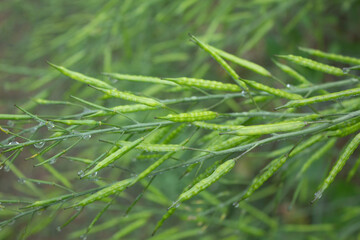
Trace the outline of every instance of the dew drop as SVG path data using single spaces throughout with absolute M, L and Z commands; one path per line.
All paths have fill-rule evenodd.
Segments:
M 15 123 L 11 120 L 9 120 L 8 119 L 7 124 L 9 127 L 14 127 Z
M 78 173 L 78 176 L 83 177 L 85 174 L 83 170 L 79 170 L 81 171 L 78 171 L 77 175 Z
M 87 235 L 83 234 L 85 235 L 81 235 L 80 237 L 82 240 L 86 240 L 87 239 Z
M 34 144 L 34 147 L 38 149 L 42 148 L 45 144 L 45 142 L 38 142 Z
M 25 179 L 21 178 L 19 178 L 18 181 L 20 184 L 23 184 L 27 181 Z
M 2 128 L 3 131 L 7 133 L 10 131 L 6 128 Z
M 348 68 L 343 68 L 342 70 L 344 74 L 348 74 L 350 71 L 350 69 Z
M 48 130 L 49 130 L 53 129 L 55 126 L 53 122 L 49 121 L 46 123 Z
M 0 171 L 3 167 L 3 165 L 0 165 Z
M 290 84 L 286 84 L 286 87 L 289 88 L 292 86 Z
M 82 138 L 85 140 L 89 140 L 91 138 L 91 134 L 85 134 L 87 135 L 83 135 Z
M 16 141 L 11 141 L 13 142 L 8 143 L 8 145 L 18 145 L 20 143 Z
M 233 205 L 236 209 L 237 208 L 239 207 L 239 202 L 234 202 Z
M 4 169 L 5 172 L 9 172 L 10 170 L 9 166 L 5 166 Z
M 62 230 L 60 226 L 59 226 L 55 229 L 59 232 L 61 232 L 61 230 Z
M 52 158 L 49 162 L 49 164 L 55 164 L 57 160 L 56 158 Z
M 314 198 L 313 202 L 314 202 L 318 200 L 322 197 L 322 193 L 323 192 L 319 191 L 314 194 Z

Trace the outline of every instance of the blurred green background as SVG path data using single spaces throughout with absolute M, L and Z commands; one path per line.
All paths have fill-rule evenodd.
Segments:
M 55 115 L 74 113 L 72 109 L 39 106 L 32 100 L 39 98 L 58 100 L 70 100 L 72 95 L 86 99 L 92 99 L 94 91 L 77 82 L 73 82 L 48 66 L 48 61 L 103 80 L 113 84 L 119 88 L 151 95 L 152 88 L 131 82 L 117 82 L 102 75 L 103 72 L 115 72 L 127 74 L 167 77 L 194 77 L 215 80 L 230 81 L 228 77 L 206 53 L 200 50 L 188 40 L 188 33 L 194 34 L 202 40 L 236 55 L 255 62 L 284 77 L 271 60 L 275 54 L 297 54 L 299 46 L 303 46 L 356 57 L 360 51 L 360 32 L 359 26 L 360 0 L 288 0 L 229 0 L 223 1 L 175 0 L 171 1 L 159 0 L 112 0 L 108 1 L 90 0 L 65 1 L 61 0 L 1 0 L 0 8 L 0 113 L 13 113 L 20 112 L 13 106 L 16 104 L 38 114 Z M 305 223 L 310 221 L 321 224 L 319 232 L 306 230 L 300 235 L 289 226 L 285 230 L 267 235 L 275 239 L 345 239 L 356 238 L 360 228 L 359 208 L 343 209 L 344 202 L 339 199 L 330 206 L 308 207 L 295 211 L 287 211 L 285 204 L 272 212 L 273 216 L 286 223 Z M 251 233 L 252 229 L 244 229 L 233 222 L 222 222 L 221 227 L 217 226 L 219 219 L 209 217 L 209 227 L 200 235 L 201 239 L 240 239 L 256 239 L 262 237 Z M 169 220 L 168 229 L 164 229 L 164 239 L 195 239 L 201 227 L 183 217 L 183 221 Z M 77 230 L 89 224 L 84 217 L 61 232 L 56 231 L 56 225 L 35 231 L 28 239 L 64 239 L 79 238 Z M 0 176 L 2 197 L 13 191 L 11 182 L 17 179 L 1 172 Z M 144 231 L 135 231 L 123 239 L 143 239 L 148 237 L 153 224 L 147 228 L 145 223 Z M 0 232 L 0 238 L 16 239 L 16 228 L 8 228 Z M 340 182 L 333 192 L 341 195 L 343 190 L 345 195 L 354 190 L 352 187 Z M 305 72 L 312 82 L 330 81 L 321 75 Z M 326 222 L 336 222 L 339 212 L 344 213 L 343 218 L 351 219 L 350 223 L 345 221 L 334 227 Z M 249 79 L 261 77 L 242 69 L 237 69 L 240 76 Z M 128 219 L 120 219 L 112 226 L 124 226 Z M 104 236 L 110 236 L 119 229 L 113 229 Z M 231 235 L 234 228 L 238 230 L 237 235 Z M 211 220 L 218 228 L 211 229 Z M 168 190 L 175 196 L 178 190 Z M 90 149 L 86 155 L 93 153 L 95 149 Z M 59 223 L 64 222 L 67 218 L 60 218 Z M 147 209 L 151 208 L 151 204 L 143 208 Z M 327 221 L 323 222 L 325 212 Z M 339 235 L 332 235 L 338 230 Z M 87 152 L 83 147 L 80 151 Z M 277 189 L 270 189 L 273 193 Z M 70 169 L 64 168 L 64 172 Z

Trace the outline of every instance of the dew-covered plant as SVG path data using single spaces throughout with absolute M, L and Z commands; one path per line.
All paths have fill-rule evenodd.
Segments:
M 303 1 L 287 1 L 274 5 L 265 1 L 253 1 L 242 7 L 257 12 L 259 5 L 267 14 L 249 15 L 245 11 L 233 12 L 231 7 L 238 6 L 240 1 L 217 2 L 218 11 L 228 15 L 228 19 L 215 12 L 207 16 L 201 9 L 212 9 L 211 4 L 184 1 L 165 4 L 160 1 L 150 1 L 139 5 L 138 1 L 126 1 L 117 8 L 117 1 L 108 1 L 91 21 L 80 29 L 75 26 L 63 35 L 50 40 L 48 52 L 36 44 L 35 51 L 25 54 L 26 61 L 37 60 L 65 45 L 74 55 L 68 58 L 65 53 L 47 60 L 49 68 L 33 72 L 30 68 L 0 66 L 8 74 L 26 72 L 34 80 L 27 90 L 41 90 L 26 104 L 16 104 L 11 113 L 0 113 L 0 162 L 2 186 L 0 196 L 0 238 L 14 238 L 25 239 L 37 236 L 45 238 L 55 235 L 68 239 L 193 239 L 258 239 L 349 239 L 359 232 L 359 190 L 355 183 L 359 180 L 360 108 L 359 59 L 357 55 L 345 56 L 328 51 L 301 47 L 288 55 L 282 51 L 266 57 L 266 62 L 274 61 L 272 65 L 259 63 L 241 56 L 255 45 L 270 30 L 283 11 L 294 5 L 301 6 L 301 10 L 285 27 L 285 32 L 291 31 L 303 15 L 322 3 L 308 3 L 302 6 Z M 189 43 L 175 40 L 156 45 L 151 37 L 151 52 L 159 54 L 156 60 L 148 58 L 140 60 L 141 53 L 147 52 L 136 44 L 136 50 L 127 52 L 134 63 L 115 61 L 115 52 L 126 49 L 117 45 L 116 40 L 131 48 L 131 39 L 147 29 L 145 22 L 134 28 L 121 26 L 132 23 L 146 12 L 143 8 L 159 7 L 157 3 L 165 8 L 156 14 L 156 21 L 163 22 L 172 17 L 166 14 L 182 15 L 191 23 L 196 13 L 202 12 L 195 25 L 211 23 L 205 34 L 198 36 L 189 35 Z M 233 44 L 232 40 L 216 32 L 217 26 L 235 26 L 238 19 L 252 23 L 241 33 L 248 33 L 239 48 L 229 52 L 223 45 Z M 112 43 L 106 46 L 91 41 L 91 37 L 99 32 Z M 6 90 L 22 88 L 29 80 L 23 79 L 16 83 L 6 82 Z M 187 69 L 168 71 L 163 69 L 188 61 Z M 147 69 L 136 72 L 130 65 L 140 65 L 145 61 L 149 61 Z M 56 32 L 67 26 L 66 22 L 47 30 Z M 57 86 L 64 94 L 51 94 L 50 88 Z M 103 57 L 104 68 L 98 68 L 96 60 Z M 120 39 L 115 29 L 127 30 Z M 86 69 L 81 61 L 87 62 L 93 66 L 90 71 Z M 116 17 L 119 10 L 125 19 L 119 22 Z M 76 14 L 73 19 L 63 20 L 77 24 Z M 47 35 L 39 30 L 33 37 Z M 96 50 L 98 45 L 105 46 L 101 51 Z M 84 6 L 80 3 L 72 3 L 79 8 Z M 51 81 L 55 86 L 45 87 Z M 100 4 L 93 2 L 95 10 Z M 151 70 L 159 66 L 159 71 Z

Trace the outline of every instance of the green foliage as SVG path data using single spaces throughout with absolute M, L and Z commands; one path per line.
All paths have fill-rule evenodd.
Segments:
M 355 1 L 237 1 L 195 1 L 130 0 L 120 1 L 37 1 L 33 3 L 7 0 L 1 3 L 0 13 L 7 21 L 1 26 L 0 41 L 13 44 L 18 48 L 7 48 L 0 43 L 2 80 L 0 126 L 0 239 L 54 238 L 56 230 L 59 239 L 146 239 L 156 232 L 152 239 L 356 239 L 359 235 L 359 170 L 360 108 L 359 46 L 356 40 L 359 4 Z M 15 31 L 22 23 L 23 29 Z M 28 24 L 21 19 L 28 17 Z

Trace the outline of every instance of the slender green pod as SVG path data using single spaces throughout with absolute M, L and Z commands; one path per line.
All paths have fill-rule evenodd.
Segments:
M 133 180 L 133 178 L 129 178 L 115 183 L 98 191 L 97 192 L 92 194 L 88 197 L 73 205 L 71 207 L 85 206 L 95 201 L 100 200 L 113 194 L 118 193 L 126 189 Z
M 170 208 L 174 207 L 178 204 L 187 200 L 188 200 L 207 188 L 217 181 L 224 175 L 230 171 L 235 165 L 235 159 L 231 159 L 226 161 L 216 168 L 214 172 L 209 176 L 201 180 L 188 190 L 184 192 L 180 195 L 176 201 Z
M 141 137 L 130 144 L 119 149 L 113 153 L 111 154 L 101 161 L 93 168 L 82 176 L 80 177 L 85 177 L 95 173 L 96 172 L 109 165 L 128 152 L 137 146 L 142 142 L 144 141 L 144 137 Z
M 216 118 L 219 114 L 215 112 L 211 111 L 194 111 L 194 112 L 175 114 L 170 114 L 166 116 L 160 117 L 156 117 L 157 119 L 170 120 L 168 121 L 179 122 L 190 122 L 206 120 L 211 120 Z
M 245 126 L 243 127 L 238 130 L 232 132 L 228 132 L 231 134 L 239 135 L 240 136 L 257 135 L 261 135 L 274 133 L 279 132 L 285 132 L 297 130 L 302 128 L 306 126 L 308 123 L 303 121 L 287 121 L 289 122 L 285 122 L 270 124 L 259 125 Z M 223 134 L 229 134 L 225 133 Z
M 217 143 L 208 147 L 207 150 L 212 151 L 218 151 L 232 148 L 236 146 L 239 146 L 244 143 L 252 140 L 258 138 L 255 136 L 236 136 L 234 137 L 233 137 L 224 141 L 222 141 L 219 143 Z
M 320 159 L 327 153 L 332 149 L 335 144 L 337 139 L 336 138 L 332 138 L 326 142 L 322 147 L 315 151 L 312 155 L 304 164 L 299 172 L 298 171 L 297 178 L 298 178 L 304 173 L 305 173 L 308 168 L 317 160 Z
M 185 148 L 181 145 L 175 144 L 156 144 L 146 143 L 142 143 L 135 147 L 137 149 L 142 150 L 148 152 L 175 152 L 183 149 Z M 132 144 L 132 142 L 124 141 L 119 141 L 115 144 L 122 146 L 128 146 Z
M 329 133 L 328 136 L 344 137 L 351 134 L 356 132 L 360 130 L 360 122 L 358 122 L 353 125 L 349 126 L 339 129 L 336 130 Z
M 290 55 L 278 55 L 278 57 L 286 59 L 293 62 L 297 64 L 314 70 L 323 72 L 329 74 L 338 76 L 342 76 L 345 75 L 342 69 L 332 66 L 328 65 L 306 58 L 300 56 Z
M 352 179 L 358 169 L 360 165 L 360 155 L 354 165 L 349 172 L 346 180 L 349 181 Z
M 56 119 L 50 121 L 60 123 L 64 124 L 69 125 L 79 125 L 96 126 L 101 126 L 101 122 L 100 121 L 90 120 L 54 120 Z
M 308 105 L 321 102 L 329 101 L 339 99 L 344 97 L 355 96 L 359 94 L 360 94 L 360 88 L 355 88 L 342 91 L 312 97 L 304 99 L 296 100 L 289 101 L 289 102 L 282 106 L 275 109 L 298 107 Z
M 34 119 L 31 116 L 23 114 L 0 114 L 0 120 L 25 120 Z
M 328 59 L 331 60 L 343 63 L 358 65 L 360 65 L 360 59 L 352 57 L 340 55 L 339 54 L 327 53 L 319 50 L 301 47 L 298 49 L 309 54 L 315 56 Z
M 112 89 L 114 88 L 110 85 L 100 80 L 95 78 L 89 77 L 80 73 L 73 71 L 70 70 L 64 67 L 53 64 L 48 62 L 48 64 L 63 74 L 75 80 L 94 86 L 106 89 Z
M 154 99 L 146 97 L 141 97 L 127 92 L 119 91 L 116 89 L 112 89 L 110 90 L 102 88 L 94 87 L 96 89 L 108 95 L 116 98 L 120 98 L 125 100 L 139 103 L 152 107 L 165 107 L 165 105 Z
M 196 37 L 190 34 L 189 34 L 192 41 L 193 41 L 200 47 L 211 55 L 225 70 L 233 79 L 241 88 L 248 92 L 249 92 L 249 90 L 245 83 L 240 80 L 238 75 L 222 58 L 206 44 L 197 39 Z
M 135 104 L 131 105 L 123 105 L 110 108 L 108 109 L 110 110 L 101 110 L 86 116 L 87 117 L 97 117 L 101 116 L 114 115 L 118 113 L 130 113 L 142 111 L 153 110 L 157 109 L 157 107 L 152 107 L 147 105 L 141 104 Z
M 273 88 L 257 82 L 249 80 L 242 79 L 245 83 L 253 88 L 266 92 L 273 95 L 288 99 L 295 100 L 302 99 L 304 98 L 300 95 L 292 93 L 287 92 L 279 89 Z
M 211 123 L 202 122 L 198 121 L 196 121 L 192 123 L 192 124 L 198 127 L 211 130 L 224 131 L 228 131 L 240 129 L 240 128 L 244 126 L 238 125 L 237 126 L 231 125 L 223 125 Z
M 173 86 L 178 86 L 178 84 L 174 83 L 174 82 L 161 79 L 162 78 L 148 76 L 134 75 L 123 74 L 115 73 L 102 73 L 105 75 L 115 79 L 122 80 L 132 81 L 143 82 L 153 83 L 170 85 Z
M 322 182 L 318 188 L 317 192 L 315 193 L 314 198 L 312 202 L 314 202 L 321 198 L 321 197 L 323 193 L 329 186 L 334 180 L 336 176 L 342 169 L 351 155 L 353 153 L 360 143 L 360 133 L 358 133 L 347 145 L 340 156 L 338 160 L 332 168 L 330 172 L 323 182 Z
M 162 226 L 163 222 L 171 216 L 179 205 L 183 202 L 199 194 L 199 193 L 207 188 L 213 184 L 217 181 L 224 175 L 230 171 L 235 165 L 235 159 L 231 159 L 226 161 L 216 168 L 214 172 L 209 176 L 201 180 L 189 189 L 182 193 L 174 203 L 170 207 L 167 212 L 157 224 L 153 232 L 153 236 L 155 234 L 158 229 Z
M 252 180 L 252 182 L 244 194 L 239 201 L 239 202 L 248 198 L 249 197 L 259 188 L 272 176 L 275 174 L 278 169 L 284 165 L 288 158 L 292 157 L 306 149 L 323 139 L 325 137 L 322 135 L 315 135 L 309 139 L 305 142 L 298 146 L 294 149 L 284 156 L 276 159 L 272 161 L 265 167 L 265 171 L 257 176 Z
M 272 74 L 267 70 L 261 66 L 259 65 L 244 59 L 240 58 L 236 56 L 211 46 L 208 45 L 208 47 L 219 55 L 223 58 L 245 68 L 252 71 L 264 76 L 268 77 L 272 77 Z
M 238 85 L 233 84 L 229 84 L 215 81 L 201 79 L 193 78 L 189 78 L 183 77 L 181 78 L 164 78 L 165 80 L 172 81 L 180 85 L 182 85 L 192 87 L 197 87 L 207 89 L 225 91 L 238 92 L 242 90 Z
M 162 142 L 162 144 L 166 144 L 170 143 L 173 139 L 177 137 L 186 126 L 186 124 L 182 124 L 177 127 L 171 132 L 170 132 Z
M 273 60 L 276 65 L 284 72 L 286 73 L 290 76 L 297 80 L 301 83 L 308 85 L 312 85 L 312 83 L 310 82 L 303 76 L 293 69 L 286 65 L 280 63 L 274 60 Z

